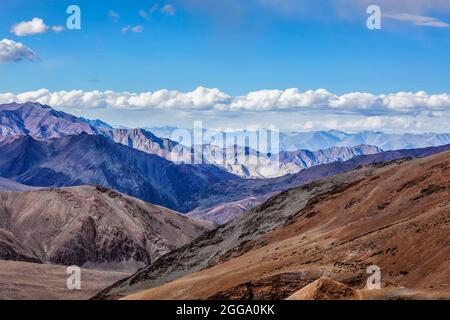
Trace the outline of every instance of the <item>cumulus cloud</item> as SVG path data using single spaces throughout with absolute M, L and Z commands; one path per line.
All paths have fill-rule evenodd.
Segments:
M 19 62 L 25 60 L 32 61 L 36 61 L 38 58 L 35 52 L 30 49 L 24 45 L 22 43 L 7 39 L 0 40 L 0 63 Z
M 383 95 L 356 92 L 338 95 L 324 89 L 301 91 L 295 88 L 284 90 L 264 90 L 252 92 L 242 96 L 232 96 L 222 92 L 218 89 L 200 87 L 190 92 L 182 92 L 164 89 L 153 92 L 134 93 L 107 91 L 85 91 L 79 90 L 51 92 L 45 89 L 17 94 L 8 93 L 0 94 L 0 102 L 15 102 L 35 101 L 57 107 L 82 109 L 103 108 L 150 110 L 158 109 L 163 110 L 178 110 L 193 111 L 197 110 L 223 112 L 254 112 L 267 111 L 274 112 L 287 111 L 310 112 L 324 112 L 370 116 L 395 115 L 414 115 L 425 112 L 432 114 L 437 114 L 450 111 L 450 95 L 446 93 L 430 95 L 423 91 L 415 92 L 401 92 Z
M 416 119 L 411 117 L 381 116 L 374 116 L 372 117 L 363 117 L 348 119 L 343 118 L 336 119 L 314 120 L 310 120 L 296 125 L 296 129 L 301 131 L 322 130 L 329 130 L 334 129 L 343 130 L 351 132 L 362 130 L 367 130 L 371 131 L 376 130 L 384 130 L 387 128 L 393 128 L 405 130 L 416 130 L 421 129 L 422 123 Z
M 23 36 L 39 34 L 45 33 L 49 28 L 44 22 L 43 19 L 36 17 L 29 21 L 24 21 L 16 24 L 12 26 L 10 31 L 16 35 L 17 36 Z
M 442 28 L 446 28 L 450 27 L 450 26 L 447 22 L 441 21 L 435 18 L 419 15 L 409 14 L 405 13 L 401 13 L 399 14 L 383 14 L 383 17 L 391 19 L 400 21 L 413 23 L 414 25 L 421 26 L 435 27 Z

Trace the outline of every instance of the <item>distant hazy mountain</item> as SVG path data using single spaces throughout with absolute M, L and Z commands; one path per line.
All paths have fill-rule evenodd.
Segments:
M 187 202 L 191 200 L 191 195 L 205 189 L 212 184 L 230 179 L 238 179 L 237 177 L 211 165 L 177 165 L 158 156 L 146 153 L 114 142 L 110 139 L 101 135 L 89 135 L 84 133 L 76 136 L 69 136 L 58 139 L 42 141 L 36 140 L 29 136 L 20 137 L 7 144 L 0 144 L 0 176 L 31 186 L 54 187 L 73 186 L 91 184 L 102 185 L 139 198 L 152 203 L 161 205 L 179 211 L 186 211 Z
M 277 157 L 267 153 L 264 146 L 259 146 L 259 150 L 244 145 L 249 132 L 245 131 L 237 131 L 225 136 L 225 146 L 219 146 L 209 141 L 203 141 L 203 146 L 189 145 L 182 148 L 179 142 L 168 139 L 177 128 L 168 126 L 151 128 L 152 132 L 142 129 L 114 128 L 100 120 L 92 120 L 76 117 L 37 103 L 13 104 L 0 105 L 0 144 L 5 144 L 18 137 L 29 135 L 36 139 L 60 138 L 65 136 L 83 133 L 105 136 L 113 141 L 147 153 L 157 155 L 167 160 L 192 164 L 193 157 L 200 159 L 205 164 L 210 164 L 243 178 L 273 178 L 295 173 L 316 165 L 348 160 L 355 156 L 373 154 L 383 150 L 406 149 L 441 145 L 450 143 L 450 134 L 428 134 L 418 135 L 408 134 L 396 135 L 377 132 L 365 132 L 350 134 L 336 130 L 298 133 L 280 133 L 280 147 L 279 162 L 275 161 Z
M 280 132 L 280 151 L 288 151 L 309 150 L 314 151 L 332 148 L 333 147 L 350 147 L 360 145 L 369 145 L 376 146 L 386 151 L 393 150 L 423 148 L 427 147 L 444 145 L 450 143 L 450 133 L 435 133 L 413 134 L 409 133 L 393 134 L 380 132 L 366 131 L 355 133 L 346 133 L 342 131 L 333 130 L 327 131 L 295 132 Z M 238 141 L 243 141 L 242 137 L 248 135 L 249 131 L 239 130 L 228 133 L 228 137 L 225 141 L 229 145 L 233 145 L 237 140 L 237 144 L 243 146 Z M 161 137 L 171 138 L 172 132 L 176 130 L 176 127 L 158 127 L 154 128 L 148 128 L 148 130 Z M 220 131 L 213 130 L 212 132 L 219 133 Z M 172 137 L 173 140 L 177 141 L 176 137 Z M 190 128 L 189 132 L 194 132 Z M 264 132 L 269 130 L 262 130 Z
M 197 221 L 162 207 L 152 205 L 139 200 L 99 186 L 84 186 L 78 187 L 25 192 L 0 192 L 0 259 L 83 266 L 89 268 L 134 271 L 138 268 L 156 260 L 162 255 L 191 241 L 213 227 L 211 223 Z
M 294 151 L 282 151 L 280 154 L 280 162 L 287 164 L 292 163 L 296 165 L 301 169 L 306 169 L 313 166 L 335 162 L 341 162 L 346 161 L 356 156 L 375 154 L 384 151 L 375 146 L 362 144 L 364 145 L 357 145 L 354 147 L 333 147 L 326 149 L 315 151 L 304 150 Z
M 329 131 L 325 131 L 298 133 L 285 133 L 281 135 L 281 149 L 286 150 L 296 150 L 301 149 L 316 150 L 333 147 L 352 146 L 361 144 L 374 145 L 386 151 L 390 150 L 411 149 L 421 148 L 444 145 L 450 143 L 450 133 L 436 133 L 414 134 L 407 133 L 403 134 L 390 134 L 379 132 L 365 131 L 351 134 L 335 130 Z
M 178 143 L 166 138 L 161 138 L 156 136 L 152 133 L 143 129 L 136 129 L 114 128 L 116 129 L 106 130 L 104 133 L 107 137 L 111 138 L 114 142 L 122 144 L 147 153 L 157 155 L 168 160 L 171 160 L 171 153 Z M 186 161 L 190 160 L 190 155 L 187 154 Z
M 256 150 L 235 145 L 224 149 L 218 146 L 208 144 L 201 146 L 197 146 L 190 148 L 186 146 L 184 152 L 175 152 L 175 149 L 179 144 L 167 138 L 159 138 L 152 133 L 143 129 L 115 129 L 103 132 L 116 142 L 123 144 L 148 153 L 157 155 L 171 161 L 178 160 L 187 163 L 192 163 L 194 154 L 206 164 L 212 164 L 226 171 L 245 178 L 273 178 L 295 173 L 312 166 L 339 161 L 346 161 L 355 156 L 373 154 L 383 151 L 375 146 L 361 145 L 353 147 L 334 147 L 324 150 L 315 151 L 301 150 L 293 152 L 282 151 L 279 156 L 279 161 L 275 162 L 276 158 L 256 151 Z
M 346 161 L 356 156 L 373 154 L 383 151 L 375 146 L 362 145 L 351 147 L 335 147 L 328 149 L 316 151 L 301 150 L 290 152 L 284 151 L 280 152 L 278 156 L 258 152 L 252 149 L 236 146 L 228 148 L 224 150 L 219 147 L 208 145 L 203 146 L 204 151 L 203 155 L 206 162 L 220 167 L 229 172 L 245 178 L 274 178 L 296 173 L 300 171 L 317 165 L 338 162 Z M 226 162 L 221 159 L 216 157 L 217 154 L 221 155 L 225 154 Z
M 48 106 L 30 102 L 21 104 L 13 103 L 0 105 L 0 141 L 8 136 L 18 136 L 29 135 L 38 139 L 55 138 L 83 133 L 94 134 L 103 134 L 110 137 L 115 136 L 117 140 L 124 139 L 125 131 L 131 130 L 129 134 L 132 138 L 136 137 L 135 129 L 119 128 L 115 129 L 108 124 L 100 120 L 91 120 L 75 116 L 55 110 Z M 314 151 L 339 147 L 352 147 L 360 145 L 373 145 L 386 151 L 390 150 L 411 149 L 450 144 L 450 133 L 435 133 L 413 134 L 409 133 L 391 134 L 380 132 L 366 131 L 355 133 L 347 133 L 335 130 L 327 131 L 297 132 L 280 132 L 280 151 L 290 151 L 307 150 Z M 179 142 L 177 137 L 172 137 L 172 133 L 179 128 L 172 126 L 160 126 L 162 127 L 145 128 L 145 132 L 151 132 L 150 140 L 165 138 L 172 139 L 172 143 Z M 251 131 L 239 130 L 228 133 L 224 142 L 226 148 L 235 145 L 245 147 L 244 137 Z M 209 140 L 202 142 L 206 145 L 210 144 Z M 225 133 L 212 130 L 213 133 Z M 260 153 L 267 150 L 259 149 Z M 268 129 L 261 132 L 269 132 Z M 193 130 L 189 129 L 192 135 Z

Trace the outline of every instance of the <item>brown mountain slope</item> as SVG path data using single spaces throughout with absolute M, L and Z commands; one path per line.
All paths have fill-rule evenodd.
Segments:
M 0 259 L 17 260 L 68 265 L 75 265 L 91 268 L 134 271 L 138 267 L 154 261 L 162 255 L 191 241 L 213 227 L 211 223 L 197 221 L 167 209 L 149 204 L 142 201 L 102 187 L 87 186 L 61 189 L 50 189 L 20 193 L 12 192 L 0 192 Z
M 38 264 L 25 262 L 0 260 L 0 300 L 21 300 L 25 299 L 40 300 L 46 299 L 67 300 L 76 299 L 74 300 L 87 299 L 100 289 L 128 275 L 125 273 L 81 269 L 80 276 L 81 286 L 80 290 L 67 290 L 67 279 L 71 274 L 67 274 L 67 267 L 62 266 Z
M 246 243 L 253 241 L 286 224 L 292 216 L 294 216 L 307 205 L 309 200 L 325 192 L 333 190 L 336 186 L 354 182 L 377 173 L 397 167 L 406 160 L 400 160 L 382 164 L 369 165 L 353 171 L 331 177 L 283 192 L 236 219 L 198 238 L 188 245 L 163 256 L 156 262 L 141 270 L 132 276 L 99 293 L 95 298 L 112 298 L 119 297 L 145 289 L 156 287 L 181 277 L 213 266 L 219 263 L 244 254 L 240 250 Z
M 246 242 L 235 248 L 232 259 L 224 260 L 209 268 L 186 275 L 166 284 L 128 296 L 129 299 L 203 299 L 229 295 L 237 299 L 244 283 L 250 291 L 265 281 L 264 291 L 269 292 L 277 285 L 277 281 L 267 281 L 287 274 L 296 275 L 287 285 L 291 290 L 285 290 L 283 298 L 287 298 L 307 284 L 325 275 L 354 289 L 363 288 L 367 277 L 366 268 L 373 264 L 381 267 L 382 287 L 404 287 L 416 290 L 433 290 L 437 292 L 448 292 L 450 286 L 450 153 L 446 152 L 432 157 L 409 161 L 397 166 L 389 166 L 367 177 L 352 182 L 337 184 L 331 189 L 309 199 L 304 207 L 297 211 L 281 226 L 270 232 Z M 271 199 L 263 205 L 266 214 L 291 210 L 296 201 L 296 195 L 301 194 L 303 186 Z M 145 277 L 142 271 L 139 277 Z

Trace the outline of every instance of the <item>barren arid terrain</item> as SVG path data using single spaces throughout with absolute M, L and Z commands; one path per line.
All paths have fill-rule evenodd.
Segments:
M 71 275 L 67 273 L 67 267 L 63 266 L 49 265 L 30 263 L 24 262 L 0 260 L 0 300 L 21 300 L 25 299 L 38 300 L 59 299 L 63 300 L 76 299 L 87 299 L 103 287 L 107 286 L 116 281 L 127 276 L 126 273 L 100 271 L 81 269 L 81 289 L 71 290 L 67 289 L 67 279 Z
M 121 281 L 96 297 L 103 298 L 152 299 L 209 299 L 220 298 L 243 299 L 284 299 L 321 277 L 326 276 L 354 290 L 364 289 L 368 275 L 366 271 L 368 266 L 377 264 L 381 269 L 381 284 L 387 294 L 381 298 L 447 298 L 450 287 L 450 169 L 450 153 L 446 152 L 428 158 L 402 161 L 360 169 L 350 174 L 290 190 L 272 198 L 243 217 L 214 232 L 202 237 L 185 247 L 170 253 L 126 280 Z M 223 251 L 216 249 L 227 245 L 234 232 L 245 238 L 244 228 L 254 236 L 244 242 L 234 242 L 234 247 Z M 212 257 L 207 265 L 199 263 L 206 247 L 199 244 L 208 238 L 210 243 L 208 248 Z M 214 241 L 232 224 L 234 228 L 224 243 Z M 287 218 L 269 229 L 266 224 L 283 215 Z M 178 261 L 178 266 L 170 265 L 169 261 Z M 280 294 L 279 287 L 281 282 L 284 291 Z
M 0 259 L 67 265 L 74 265 L 94 269 L 133 272 L 164 254 L 189 242 L 215 226 L 211 223 L 195 220 L 168 209 L 146 203 L 143 201 L 100 186 L 84 186 L 78 187 L 22 192 L 0 192 Z

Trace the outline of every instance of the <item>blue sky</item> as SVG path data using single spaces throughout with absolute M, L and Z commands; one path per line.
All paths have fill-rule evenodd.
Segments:
M 380 108 L 380 102 L 370 104 L 365 111 L 354 112 L 355 106 L 346 109 L 347 117 L 333 110 L 327 113 L 330 122 L 337 119 L 353 122 L 353 116 L 361 123 L 369 117 L 402 117 L 412 123 L 408 130 L 432 130 L 431 122 L 447 116 L 449 107 L 443 95 L 450 93 L 450 27 L 450 3 L 441 0 L 423 1 L 356 1 L 230 0 L 226 1 L 212 0 L 137 1 L 112 0 L 66 1 L 59 0 L 29 1 L 0 2 L 0 38 L 20 43 L 36 55 L 31 59 L 24 58 L 17 62 L 7 61 L 0 63 L 0 94 L 14 94 L 45 89 L 50 93 L 75 90 L 144 93 L 167 89 L 182 94 L 193 92 L 197 87 L 217 88 L 225 97 L 206 91 L 197 92 L 194 99 L 212 99 L 211 108 L 204 101 L 189 108 L 189 103 L 179 108 L 170 104 L 170 110 L 152 102 L 150 107 L 143 102 L 135 106 L 108 106 L 110 100 L 103 98 L 103 102 L 84 106 L 65 104 L 54 100 L 59 107 L 73 113 L 105 118 L 110 121 L 131 126 L 151 126 L 161 124 L 189 125 L 190 118 L 203 118 L 215 126 L 231 126 L 270 125 L 259 112 L 243 118 L 256 109 L 270 115 L 278 127 L 299 113 L 291 101 L 283 109 L 282 102 L 262 100 L 261 104 L 268 103 L 269 107 L 251 108 L 239 103 L 225 114 L 218 111 L 236 97 L 243 97 L 254 91 L 296 88 L 301 92 L 323 88 L 338 97 L 348 93 L 361 92 L 377 96 L 408 92 L 414 93 L 425 91 L 432 101 L 440 98 L 438 106 L 430 102 L 428 108 L 419 104 L 416 111 L 408 108 L 406 113 L 395 108 Z M 380 4 L 381 12 L 390 18 L 382 17 L 382 30 L 369 30 L 366 26 L 366 7 L 373 3 Z M 292 129 L 321 128 L 316 126 L 324 112 L 322 107 L 320 112 L 301 110 L 301 124 L 291 122 L 288 126 Z M 39 17 L 46 27 L 45 32 L 23 35 L 12 33 L 13 26 L 21 22 L 28 22 Z M 67 30 L 66 25 L 66 9 L 71 3 L 81 7 L 81 30 Z M 414 127 L 414 123 L 423 122 L 428 121 L 425 127 Z M 64 30 L 56 32 L 51 29 L 55 26 L 64 26 Z M 443 121 L 438 130 L 447 130 Z M 394 125 L 387 124 L 386 130 L 395 129 Z M 412 100 L 424 101 L 412 95 Z

